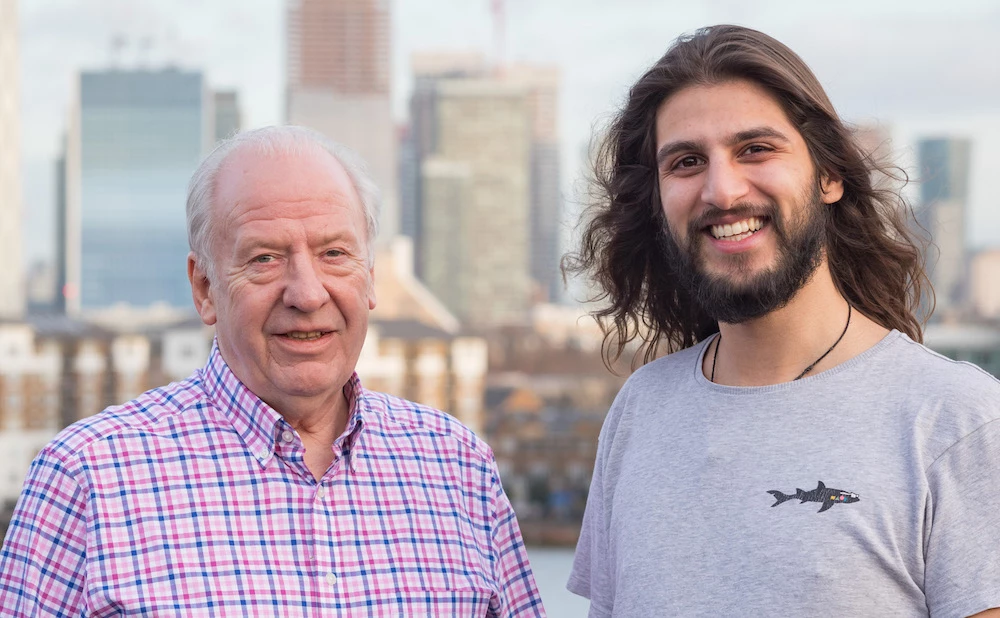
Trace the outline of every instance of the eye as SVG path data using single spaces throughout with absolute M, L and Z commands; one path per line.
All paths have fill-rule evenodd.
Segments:
M 265 254 L 254 257 L 252 261 L 255 263 L 263 264 L 272 262 L 274 260 L 274 256 L 268 254 Z
M 339 257 L 345 254 L 344 253 L 344 252 L 338 249 L 330 249 L 326 251 L 325 255 L 328 257 Z
M 769 152 L 773 150 L 772 148 L 766 145 L 762 144 L 751 144 L 744 149 L 744 153 L 751 155 L 764 153 Z
M 694 167 L 702 163 L 703 159 L 700 157 L 693 155 L 687 155 L 682 157 L 675 162 L 672 169 L 686 169 Z

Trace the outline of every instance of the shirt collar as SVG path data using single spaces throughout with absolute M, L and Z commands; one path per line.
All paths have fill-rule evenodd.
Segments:
M 215 340 L 202 374 L 204 389 L 208 398 L 218 410 L 222 411 L 241 439 L 249 454 L 258 460 L 263 467 L 267 466 L 274 454 L 277 440 L 282 431 L 290 428 L 281 415 L 246 387 L 233 373 L 223 358 Z M 356 470 L 355 463 L 355 453 L 359 444 L 358 436 L 370 417 L 365 391 L 356 371 L 343 387 L 351 412 L 344 432 L 335 443 L 348 459 L 352 471 Z

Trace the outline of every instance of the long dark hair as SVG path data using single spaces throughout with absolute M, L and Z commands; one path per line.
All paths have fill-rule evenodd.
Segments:
M 886 167 L 862 150 L 806 64 L 784 44 L 756 30 L 720 24 L 680 38 L 632 87 L 623 108 L 611 122 L 595 156 L 591 204 L 585 213 L 580 250 L 563 257 L 564 273 L 588 274 L 601 290 L 593 299 L 603 307 L 593 312 L 604 332 L 603 358 L 610 367 L 633 340 L 640 343 L 636 356 L 646 362 L 658 356 L 663 345 L 667 352 L 689 347 L 718 330 L 718 325 L 676 282 L 657 238 L 665 223 L 660 204 L 655 155 L 655 115 L 663 101 L 679 90 L 692 85 L 710 85 L 738 78 L 752 81 L 772 94 L 805 140 L 817 173 L 843 179 L 844 195 L 831 209 L 827 220 L 825 250 L 836 288 L 855 308 L 886 328 L 895 328 L 922 342 L 922 321 L 915 315 L 925 294 L 933 306 L 933 292 L 924 269 L 921 240 L 911 228 L 912 212 L 896 188 L 884 188 L 874 181 L 879 177 L 907 181 L 904 172 Z

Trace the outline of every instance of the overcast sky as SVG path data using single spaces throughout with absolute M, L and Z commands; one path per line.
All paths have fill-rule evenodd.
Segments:
M 973 152 L 970 239 L 975 246 L 1000 245 L 1000 200 L 987 182 L 1000 166 L 1000 4 L 991 0 L 843 0 L 836 2 L 705 0 L 701 2 L 661 0 L 506 0 L 506 55 L 509 60 L 556 64 L 562 71 L 561 125 L 565 187 L 570 196 L 579 174 L 580 156 L 593 130 L 611 114 L 633 80 L 662 54 L 677 35 L 711 23 L 736 23 L 760 29 L 787 43 L 810 64 L 843 116 L 851 121 L 876 121 L 892 129 L 895 148 L 904 164 L 912 164 L 912 144 L 920 135 L 956 135 L 974 138 Z M 285 0 L 20 0 L 21 36 L 25 253 L 27 260 L 49 259 L 53 252 L 53 163 L 71 99 L 73 78 L 79 69 L 102 69 L 112 65 L 161 67 L 168 64 L 205 71 L 212 88 L 236 88 L 241 95 L 245 128 L 283 122 L 284 56 L 283 28 Z M 389 0 L 393 10 L 394 110 L 403 123 L 411 82 L 408 72 L 410 53 L 422 50 L 494 50 L 490 0 Z M 114 58 L 111 41 L 120 32 L 131 42 Z

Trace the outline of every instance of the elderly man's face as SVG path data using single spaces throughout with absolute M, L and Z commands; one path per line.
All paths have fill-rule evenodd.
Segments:
M 216 276 L 211 281 L 195 266 L 189 266 L 198 311 L 206 324 L 215 324 L 220 352 L 237 377 L 265 402 L 278 409 L 294 398 L 336 396 L 354 371 L 366 334 L 369 311 L 375 307 L 372 266 L 368 263 L 367 230 L 362 204 L 346 172 L 334 158 L 316 147 L 302 154 L 263 156 L 245 150 L 231 155 L 217 178 L 213 219 L 218 234 L 213 248 Z

